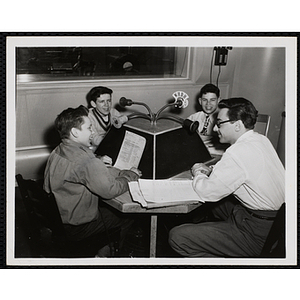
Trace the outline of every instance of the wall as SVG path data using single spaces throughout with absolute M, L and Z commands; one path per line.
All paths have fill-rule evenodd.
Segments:
M 115 104 L 123 96 L 134 101 L 147 103 L 154 112 L 170 101 L 174 92 L 180 90 L 185 91 L 189 96 L 189 106 L 178 115 L 184 118 L 196 111 L 197 96 L 201 87 L 210 80 L 212 48 L 193 48 L 190 65 L 189 78 L 180 80 L 133 80 L 108 82 L 95 80 L 29 83 L 18 83 L 17 88 L 16 111 L 16 174 L 21 173 L 26 178 L 42 178 L 45 164 L 50 152 L 60 140 L 53 126 L 53 122 L 56 116 L 64 109 L 68 107 L 75 107 L 81 104 L 86 104 L 85 98 L 87 93 L 93 86 L 102 85 L 108 86 L 114 90 L 113 97 Z M 226 98 L 232 96 L 242 96 L 253 101 L 260 113 L 267 113 L 271 115 L 271 124 L 268 137 L 276 148 L 281 120 L 280 116 L 284 108 L 284 52 L 280 49 L 233 48 L 229 53 L 227 66 L 221 67 L 221 73 L 219 79 L 219 86 L 221 90 L 221 97 Z M 213 84 L 215 83 L 219 68 L 215 65 L 212 69 Z M 132 109 L 146 112 L 143 107 L 132 107 Z
M 285 112 L 285 48 L 253 48 L 249 49 L 243 48 L 237 48 L 235 57 L 236 63 L 235 74 L 232 86 L 231 93 L 232 96 L 242 96 L 253 102 L 259 112 L 265 114 L 269 114 L 271 119 L 268 137 L 276 149 L 277 146 L 280 130 L 281 122 L 281 115 L 284 110 Z

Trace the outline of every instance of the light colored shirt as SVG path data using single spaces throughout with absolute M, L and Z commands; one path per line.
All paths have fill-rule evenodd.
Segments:
M 127 191 L 128 189 L 128 181 L 138 180 L 138 175 L 131 171 L 127 170 L 121 171 L 113 167 L 106 167 L 100 159 L 95 157 L 95 154 L 88 148 L 70 140 L 64 139 L 61 144 L 54 149 L 51 153 L 46 166 L 44 180 L 44 188 L 46 192 L 53 192 L 64 224 L 78 225 L 90 222 L 97 218 L 99 212 L 98 207 L 99 196 L 104 199 L 111 199 Z
M 245 133 L 232 145 L 226 150 L 221 159 L 214 167 L 209 177 L 203 174 L 196 175 L 193 180 L 193 187 L 202 200 L 209 202 L 215 202 L 233 193 L 242 204 L 248 208 L 256 210 L 278 210 L 285 199 L 285 170 L 276 152 L 268 138 L 251 130 Z
M 107 132 L 112 125 L 111 120 L 115 117 L 120 117 L 121 115 L 115 108 L 111 109 L 110 113 L 107 117 L 105 121 L 107 122 L 103 123 L 100 117 L 97 118 L 95 114 L 93 112 L 94 108 L 90 108 L 92 109 L 89 109 L 89 113 L 88 116 L 92 124 L 92 127 L 94 132 L 92 140 L 92 143 L 94 147 L 93 149 L 95 150 L 97 146 L 98 146 L 105 136 Z

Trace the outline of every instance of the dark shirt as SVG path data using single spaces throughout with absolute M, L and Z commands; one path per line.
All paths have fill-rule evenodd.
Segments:
M 61 144 L 54 149 L 49 157 L 45 171 L 44 182 L 44 189 L 48 192 L 52 192 L 56 199 L 63 223 L 75 225 L 83 224 L 95 220 L 98 215 L 98 204 L 99 196 L 104 199 L 110 199 L 122 194 L 128 190 L 128 182 L 133 181 L 138 179 L 138 175 L 130 170 L 125 170 L 121 171 L 113 167 L 107 167 L 91 150 L 84 146 L 70 140 L 64 139 Z

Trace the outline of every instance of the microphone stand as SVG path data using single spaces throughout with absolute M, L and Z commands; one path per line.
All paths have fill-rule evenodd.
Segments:
M 140 102 L 134 102 L 130 99 L 126 99 L 125 97 L 121 97 L 119 101 L 119 104 L 123 107 L 127 106 L 131 106 L 133 104 L 141 105 L 145 107 L 148 111 L 150 115 L 148 115 L 144 113 L 133 113 L 127 116 L 128 120 L 136 118 L 143 118 L 149 120 L 151 123 L 151 125 L 156 124 L 159 119 L 167 119 L 175 121 L 179 123 L 185 128 L 187 128 L 190 132 L 194 133 L 197 130 L 199 123 L 198 121 L 194 122 L 190 121 L 192 120 L 185 119 L 175 116 L 169 114 L 161 115 L 162 111 L 166 109 L 167 107 L 174 106 L 178 108 L 182 108 L 183 104 L 183 101 L 179 99 L 175 102 L 168 104 L 164 105 L 156 114 L 152 112 L 150 108 L 147 104 Z
M 153 124 L 153 121 L 155 117 L 155 114 L 151 111 L 150 107 L 146 104 L 141 102 L 134 102 L 130 99 L 124 98 L 126 97 L 121 97 L 119 101 L 119 104 L 123 107 L 127 106 L 131 106 L 133 104 L 141 105 L 145 107 L 148 110 L 149 114 L 150 115 L 147 115 L 143 113 L 134 113 L 128 116 L 128 119 L 139 118 L 144 118 L 150 120 L 151 124 Z

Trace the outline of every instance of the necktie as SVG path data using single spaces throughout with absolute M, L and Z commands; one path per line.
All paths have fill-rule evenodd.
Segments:
M 210 122 L 209 115 L 206 116 L 206 117 L 202 131 L 201 130 L 200 134 L 205 135 L 207 135 L 207 131 L 209 123 Z

